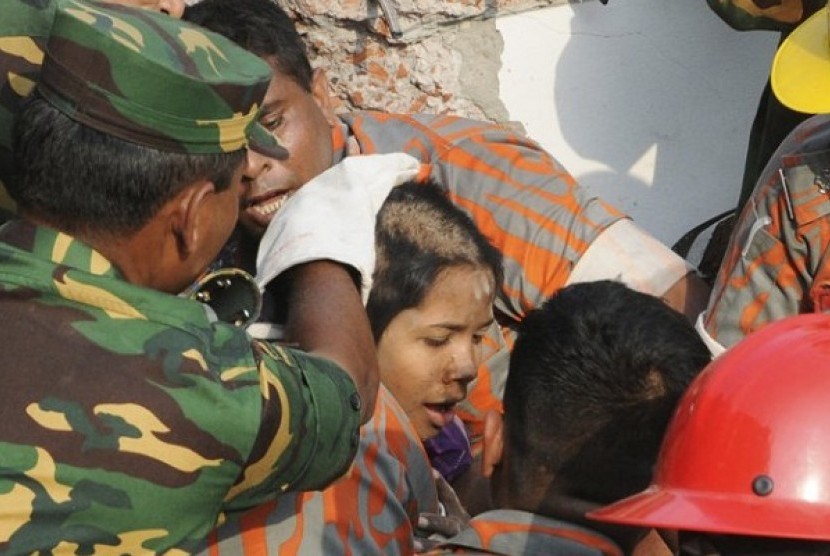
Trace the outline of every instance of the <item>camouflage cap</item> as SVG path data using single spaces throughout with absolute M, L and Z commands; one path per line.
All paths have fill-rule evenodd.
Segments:
M 75 120 L 103 132 L 131 142 L 161 150 L 199 154 L 229 152 L 248 147 L 272 158 L 284 158 L 288 154 L 277 142 L 275 137 L 257 122 L 258 111 L 271 77 L 270 68 L 262 60 L 223 37 L 201 28 L 154 12 L 124 6 L 77 0 L 59 0 L 37 88 L 46 100 Z
M 14 116 L 19 110 L 23 100 L 34 89 L 41 66 L 46 39 L 52 24 L 56 3 L 30 0 L 2 0 L 0 23 L 0 181 L 9 181 L 13 175 L 12 164 L 11 138 Z M 0 208 L 13 210 L 15 205 L 0 186 Z

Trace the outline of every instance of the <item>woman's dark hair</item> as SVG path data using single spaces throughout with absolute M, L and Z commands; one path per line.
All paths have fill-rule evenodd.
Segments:
M 393 189 L 377 216 L 376 241 L 377 258 L 372 287 L 367 304 L 367 310 L 376 343 L 394 317 L 405 309 L 416 307 L 422 302 L 440 274 L 449 267 L 466 266 L 489 269 L 494 278 L 496 292 L 501 286 L 503 276 L 501 254 L 492 246 L 467 215 L 455 206 L 435 182 L 430 181 L 425 183 L 407 182 Z

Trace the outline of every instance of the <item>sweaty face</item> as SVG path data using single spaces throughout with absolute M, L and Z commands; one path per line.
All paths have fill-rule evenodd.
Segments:
M 331 128 L 336 119 L 329 107 L 328 86 L 324 73 L 320 71 L 315 72 L 311 92 L 305 90 L 291 78 L 278 72 L 271 63 L 274 74 L 264 100 L 260 122 L 276 136 L 289 153 L 288 158 L 282 161 L 267 159 L 265 170 L 251 179 L 242 203 L 240 222 L 249 233 L 256 237 L 261 236 L 276 212 L 293 192 L 332 165 L 333 152 Z
M 493 319 L 494 278 L 488 270 L 466 266 L 456 266 L 444 270 L 419 306 L 404 310 L 395 317 L 383 333 L 378 344 L 378 357 L 382 382 L 393 393 L 413 424 L 422 441 L 432 437 L 453 419 L 455 405 L 466 397 L 467 385 L 475 377 L 481 358 L 483 336 Z
M 184 0 L 112 0 L 113 3 L 120 4 L 158 11 L 165 13 L 179 20 L 182 16 L 185 8 L 185 4 Z

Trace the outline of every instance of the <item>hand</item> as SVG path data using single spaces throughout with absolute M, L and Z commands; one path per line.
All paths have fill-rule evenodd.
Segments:
M 287 201 L 270 223 L 260 243 L 257 258 L 257 282 L 262 289 L 275 278 L 293 266 L 316 260 L 328 259 L 353 267 L 360 273 L 363 302 L 368 298 L 375 261 L 374 238 L 376 214 L 392 188 L 416 177 L 420 168 L 419 160 L 403 153 L 380 155 L 365 155 L 349 157 L 307 183 Z
M 446 480 L 435 470 L 433 470 L 441 513 L 425 512 L 420 513 L 418 519 L 418 536 L 415 541 L 415 551 L 422 552 L 433 548 L 438 544 L 460 533 L 469 524 L 470 516 L 461 503 L 456 493 Z

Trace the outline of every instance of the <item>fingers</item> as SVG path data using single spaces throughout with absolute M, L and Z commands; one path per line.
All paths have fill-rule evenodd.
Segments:
M 465 526 L 466 522 L 454 516 L 425 512 L 418 515 L 418 529 L 431 536 L 438 535 L 446 539 L 458 534 Z
M 435 470 L 432 471 L 435 478 L 436 489 L 439 501 L 443 507 L 445 515 L 455 518 L 465 524 L 470 518 L 470 516 L 464 507 L 455 491 L 449 483 Z

